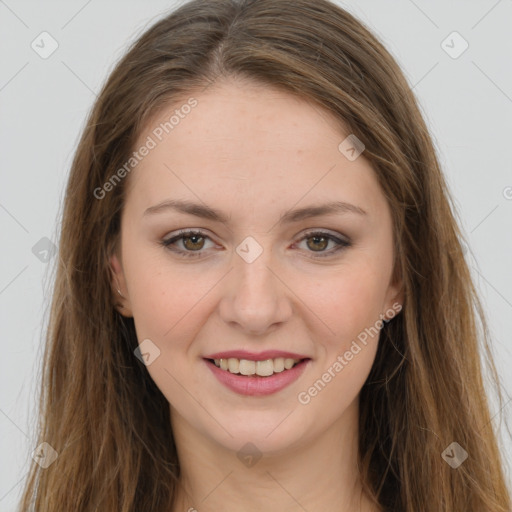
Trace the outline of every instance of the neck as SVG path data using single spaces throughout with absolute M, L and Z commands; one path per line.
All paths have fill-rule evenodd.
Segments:
M 253 459 L 248 458 L 245 464 L 237 457 L 237 453 L 227 449 L 211 438 L 200 433 L 173 409 L 171 409 L 172 427 L 180 463 L 180 480 L 173 512 L 213 512 L 251 511 L 284 512 L 321 510 L 325 512 L 372 512 L 377 510 L 363 493 L 357 469 L 358 437 L 358 400 L 356 399 L 339 420 L 320 436 L 312 440 L 303 440 L 272 455 L 255 453 Z

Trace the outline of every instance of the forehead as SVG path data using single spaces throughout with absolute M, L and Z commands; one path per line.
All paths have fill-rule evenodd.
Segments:
M 336 120 L 332 114 L 311 102 L 279 90 L 261 85 L 227 82 L 187 96 L 164 107 L 148 122 L 137 140 L 136 149 L 151 138 L 154 146 L 132 172 L 130 178 L 133 182 L 127 200 L 144 209 L 170 197 L 196 199 L 213 198 L 208 203 L 214 203 L 220 207 L 241 207 L 248 214 L 261 213 L 273 205 L 293 205 L 299 201 L 309 203 L 316 199 L 343 200 L 366 204 L 370 210 L 383 198 L 373 169 L 363 154 L 352 162 L 340 151 L 339 144 L 349 135 L 341 129 L 342 123 Z

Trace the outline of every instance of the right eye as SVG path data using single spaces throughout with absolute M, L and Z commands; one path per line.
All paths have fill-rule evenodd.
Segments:
M 160 241 L 162 245 L 179 256 L 182 257 L 199 257 L 203 255 L 202 249 L 204 244 L 203 241 L 210 238 L 200 231 L 196 230 L 181 230 L 175 235 L 168 239 Z M 171 247 L 178 241 L 181 241 L 186 250 L 173 248 Z M 198 245 L 201 247 L 193 247 Z

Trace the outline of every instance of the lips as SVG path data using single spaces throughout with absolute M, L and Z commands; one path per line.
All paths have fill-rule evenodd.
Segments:
M 243 350 L 234 350 L 232 351 L 219 352 L 204 356 L 204 359 L 209 359 L 213 360 L 218 359 L 228 359 L 230 358 L 243 359 L 255 361 L 261 361 L 269 359 L 282 358 L 299 359 L 297 360 L 309 359 L 309 356 L 295 353 L 276 350 L 269 350 L 257 353 Z
M 221 369 L 216 366 L 208 360 L 205 361 L 206 366 L 220 383 L 237 394 L 249 396 L 261 396 L 270 395 L 278 392 L 290 385 L 300 377 L 312 361 L 309 359 L 304 359 L 290 369 L 267 377 L 238 375 Z

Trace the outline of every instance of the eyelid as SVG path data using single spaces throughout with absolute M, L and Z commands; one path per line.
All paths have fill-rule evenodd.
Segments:
M 351 246 L 352 242 L 348 236 L 323 228 L 309 228 L 301 233 L 293 244 L 294 245 L 301 242 L 306 239 L 315 235 L 326 237 L 330 241 L 336 242 L 337 246 L 329 251 L 308 251 L 314 259 L 323 258 L 327 258 L 342 250 Z M 203 256 L 205 250 L 193 251 L 185 251 L 181 249 L 176 250 L 171 248 L 171 244 L 178 241 L 195 235 L 207 239 L 214 240 L 202 228 L 185 228 L 173 233 L 167 238 L 160 242 L 166 249 L 184 258 L 198 258 Z
M 186 229 L 181 229 L 176 232 L 171 233 L 169 237 L 161 241 L 161 244 L 166 248 L 176 253 L 183 252 L 187 252 L 194 255 L 194 251 L 185 251 L 177 250 L 170 249 L 171 243 L 178 241 L 184 238 L 189 237 L 196 235 L 213 241 L 212 237 L 207 234 L 206 232 L 199 228 L 184 228 Z M 201 251 L 197 251 L 197 253 L 204 252 L 202 249 Z

